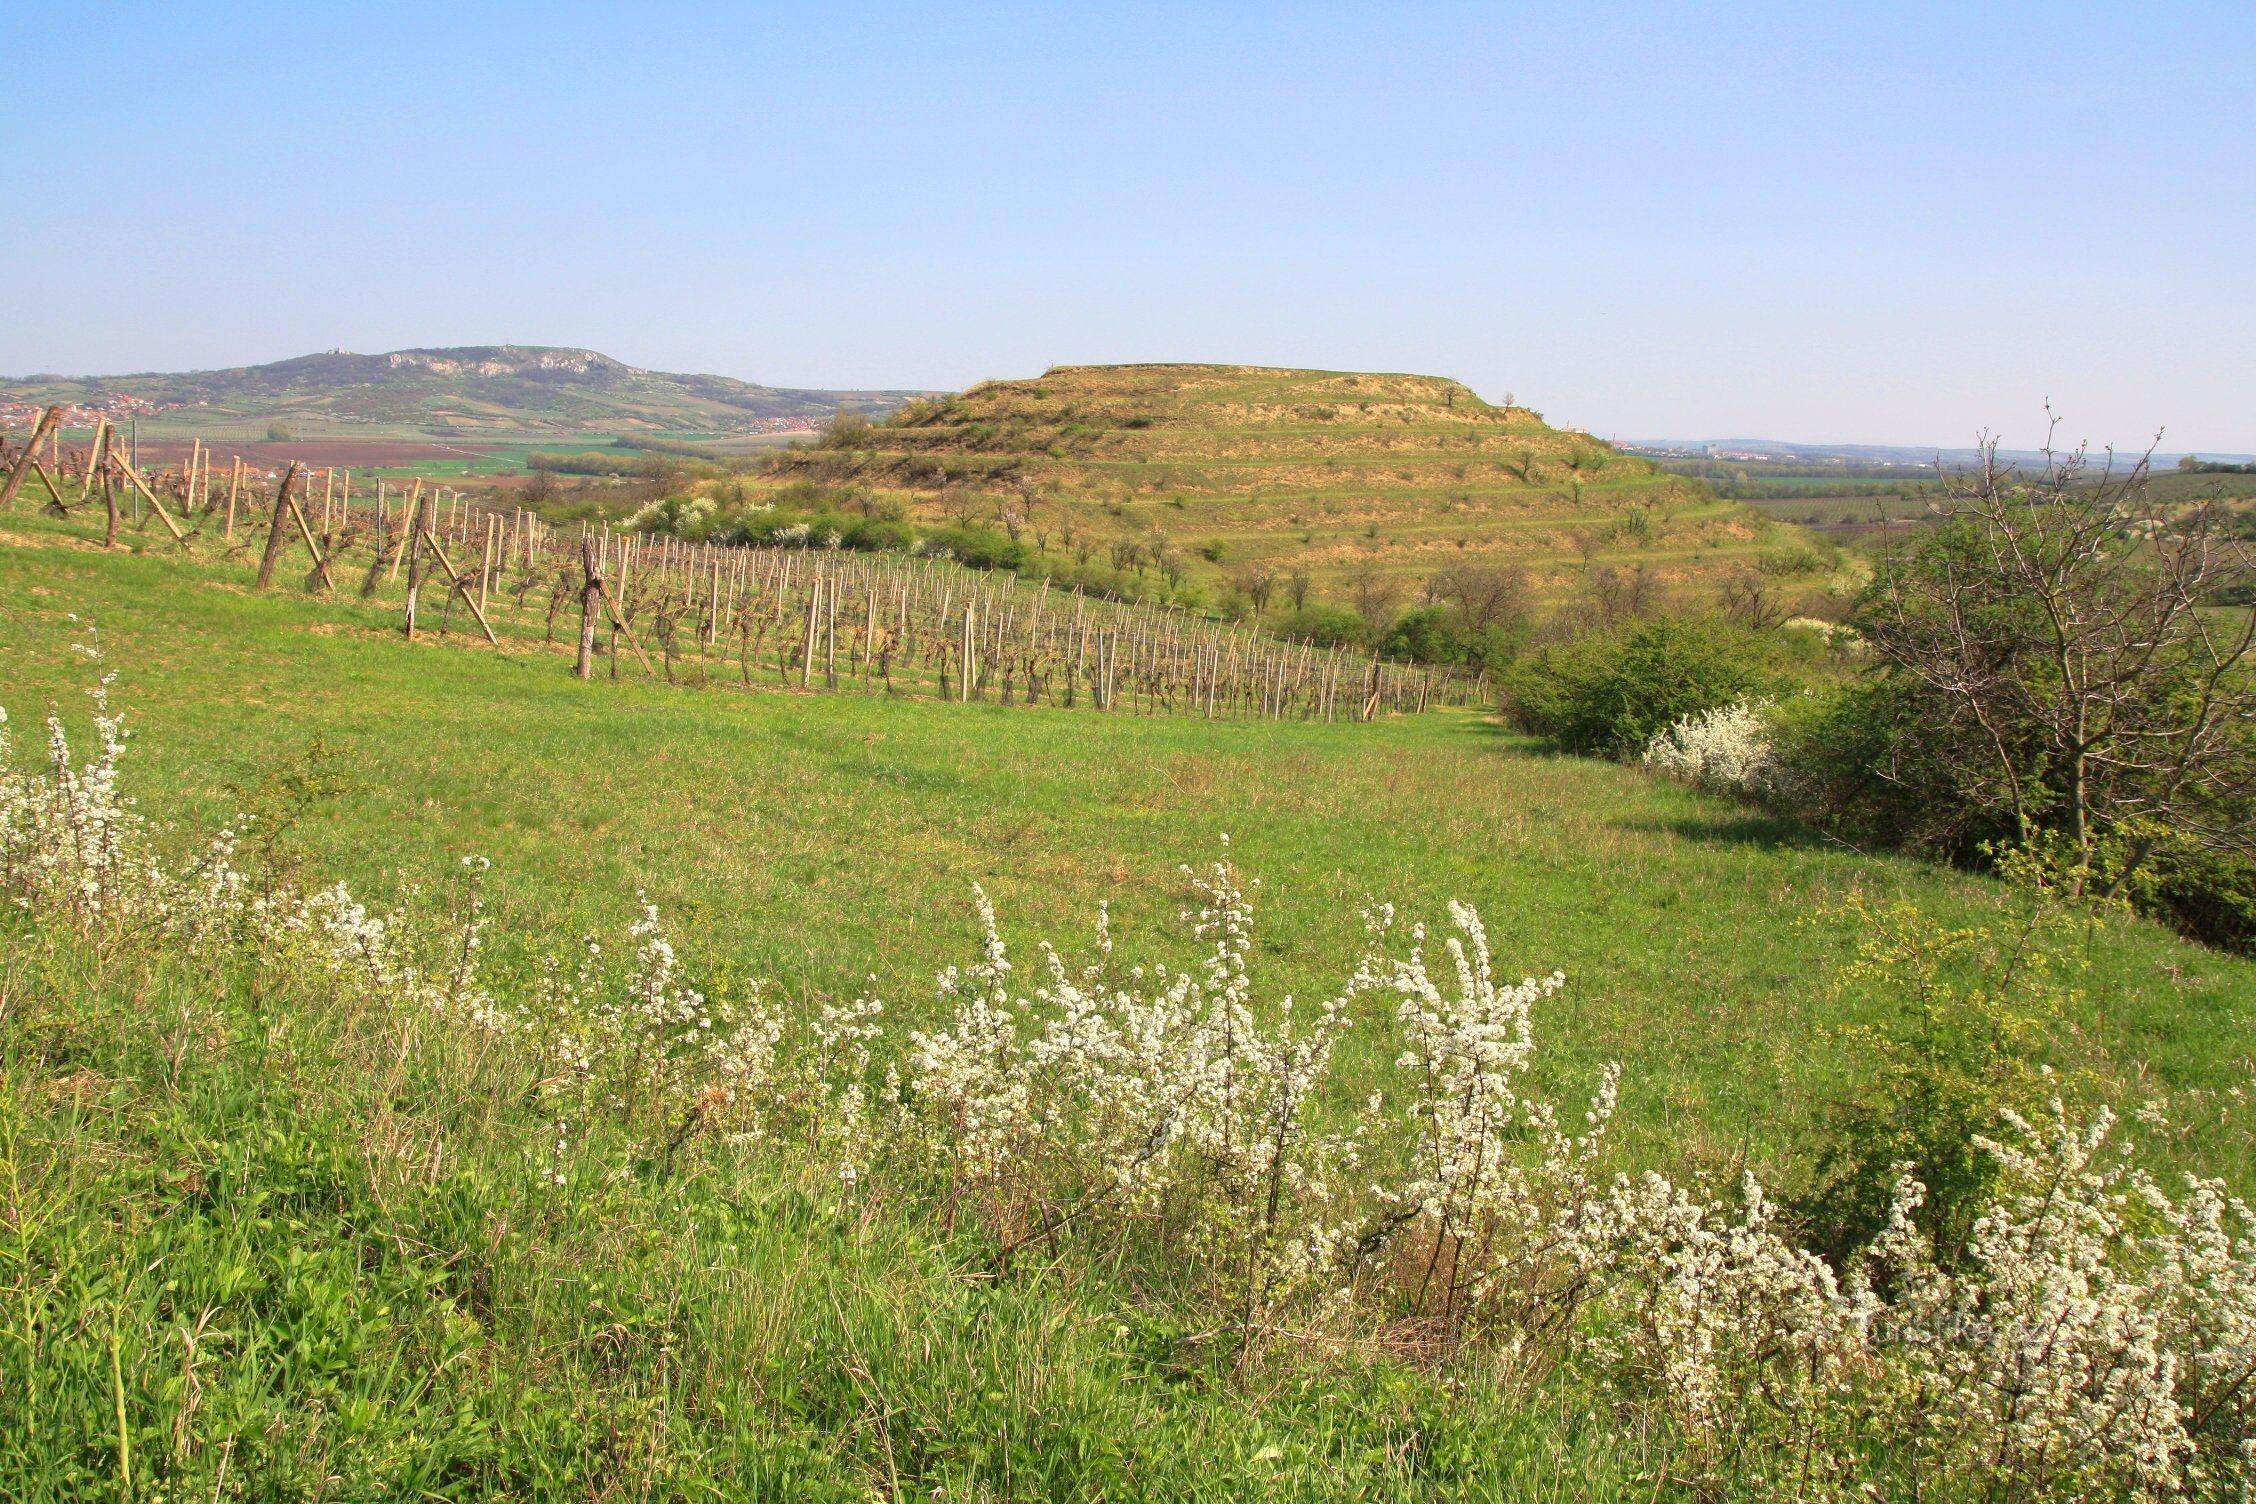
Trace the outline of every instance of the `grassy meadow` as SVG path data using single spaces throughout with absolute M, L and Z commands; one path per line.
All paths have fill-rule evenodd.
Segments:
M 1789 1164 L 1809 1101 L 1843 1065 L 1829 1035 L 1858 1011 L 1827 974 L 1852 953 L 1858 926 L 1840 907 L 1849 893 L 1913 898 L 1941 924 L 2012 924 L 2014 896 L 1994 884 L 1895 857 L 1867 856 L 1719 800 L 1609 764 L 1550 756 L 1474 712 L 1433 713 L 1365 726 L 1225 723 L 644 683 L 571 681 L 566 655 L 522 642 L 498 656 L 463 634 L 403 644 L 391 609 L 247 591 L 248 571 L 144 554 L 109 558 L 17 523 L 0 558 L 5 704 L 22 725 L 46 702 L 76 713 L 85 665 L 66 651 L 73 613 L 98 622 L 137 736 L 131 774 L 145 803 L 187 834 L 224 824 L 247 788 L 325 741 L 355 790 L 314 813 L 302 833 L 320 868 L 375 891 L 441 874 L 466 852 L 490 856 L 503 928 L 548 936 L 617 928 L 638 889 L 686 926 L 694 953 L 807 998 L 849 995 L 873 976 L 882 995 L 912 1009 L 941 966 L 971 958 L 971 884 L 986 887 L 1013 942 L 1080 946 L 1103 899 L 1125 951 L 1179 958 L 1180 865 L 1214 859 L 1226 832 L 1239 865 L 1263 881 L 1262 936 L 1280 988 L 1310 998 L 1338 985 L 1360 939 L 1353 912 L 1372 897 L 1433 923 L 1453 897 L 1478 907 L 1507 970 L 1567 970 L 1572 986 L 1542 1017 L 1544 1039 L 1577 1076 L 1601 1059 L 1625 1063 L 1627 1117 L 1717 1163 Z M 2151 925 L 2121 922 L 2094 933 L 2083 1013 L 2050 1045 L 2058 1062 L 2125 1091 L 2217 1093 L 2243 1080 L 2256 965 L 2189 947 Z
M 379 1084 L 321 1056 L 316 1005 L 170 964 L 138 970 L 13 931 L 22 944 L 0 971 L 0 1493 L 12 1498 L 1558 1499 L 1716 1496 L 1671 1468 L 1666 1442 L 1563 1377 L 1516 1390 L 1462 1370 L 1306 1356 L 1233 1383 L 1172 1355 L 1196 1340 L 1112 1271 L 1064 1263 L 999 1282 L 980 1273 L 962 1230 L 904 1209 L 842 1220 L 759 1158 L 718 1149 L 691 1174 L 581 1179 L 546 1197 L 490 1128 L 510 1107 L 405 1064 Z M 322 745 L 345 784 L 291 830 L 315 880 L 344 879 L 365 899 L 447 882 L 465 853 L 491 857 L 491 966 L 504 974 L 588 931 L 616 944 L 640 890 L 667 915 L 697 975 L 769 979 L 787 1011 L 877 991 L 905 1027 L 931 1014 L 933 973 L 978 958 L 972 884 L 990 894 L 1022 971 L 1041 937 L 1076 955 L 1103 900 L 1123 960 L 1193 962 L 1179 867 L 1229 853 L 1256 879 L 1261 995 L 1331 996 L 1355 953 L 1366 898 L 1436 923 L 1453 897 L 1479 907 L 1502 971 L 1569 975 L 1536 1015 L 1539 1079 L 1579 1102 L 1602 1061 L 1622 1062 L 1621 1135 L 1639 1154 L 1721 1188 L 1746 1167 L 1789 1189 L 1806 1171 L 1821 1104 L 1868 1068 L 1851 1030 L 1888 1002 L 1836 977 L 1864 935 L 1846 900 L 1914 900 L 1935 925 L 2015 928 L 2020 901 L 2001 884 L 1856 850 L 1619 766 L 1555 757 L 1470 711 L 1341 726 L 1219 722 L 734 688 L 572 680 L 567 655 L 514 636 L 499 654 L 460 632 L 403 643 L 392 606 L 251 590 L 245 566 L 179 557 L 150 536 L 115 554 L 23 507 L 0 522 L 0 695 L 22 760 L 52 704 L 84 745 L 89 665 L 68 649 L 94 624 L 132 733 L 127 785 L 185 851 Z M 2151 923 L 2107 918 L 2082 927 L 2064 954 L 2077 999 L 2033 1050 L 2086 1102 L 2168 1102 L 2164 1150 L 2248 1188 L 2256 1118 L 2246 1105 L 2256 964 L 2191 947 Z M 230 1039 L 206 1047 L 166 1023 L 216 988 L 240 986 Z M 1348 1037 L 1351 1083 L 1376 1078 L 1391 1050 L 1375 1016 Z

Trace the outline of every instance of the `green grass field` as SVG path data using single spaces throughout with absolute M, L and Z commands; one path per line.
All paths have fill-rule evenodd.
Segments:
M 173 1026 L 218 984 L 187 966 L 115 967 L 48 944 L 0 962 L 0 1490 L 8 1498 L 1541 1499 L 1716 1497 L 1671 1472 L 1666 1438 L 1563 1377 L 1513 1391 L 1481 1370 L 1306 1356 L 1238 1385 L 1172 1357 L 1187 1334 L 1118 1272 L 1064 1263 L 998 1283 L 980 1275 L 975 1240 L 906 1209 L 841 1220 L 765 1161 L 717 1149 L 693 1174 L 596 1179 L 547 1200 L 489 1125 L 512 1108 L 440 1078 L 371 1084 L 323 1061 L 309 1001 L 232 992 L 230 1043 L 200 1047 Z M 1456 897 L 1483 911 L 1502 970 L 1568 972 L 1568 990 L 1537 1012 L 1544 1084 L 1575 1101 L 1602 1060 L 1623 1062 L 1622 1131 L 1639 1156 L 1723 1187 L 1745 1166 L 1786 1188 L 1807 1171 L 1819 1101 L 1868 1066 L 1843 1030 L 1881 1002 L 1832 980 L 1860 937 L 1844 899 L 1911 897 L 1939 924 L 2013 925 L 2016 897 L 1998 884 L 1853 850 L 1616 766 L 1553 757 L 1469 712 L 1350 725 L 1240 724 L 569 678 L 566 657 L 525 644 L 499 655 L 460 634 L 401 642 L 388 608 L 249 590 L 246 568 L 179 558 L 146 537 L 129 556 L 23 512 L 0 520 L 0 695 L 23 758 L 50 703 L 83 739 L 87 665 L 67 649 L 94 622 L 133 730 L 129 786 L 186 848 L 320 737 L 354 785 L 300 828 L 314 871 L 372 896 L 445 879 L 465 852 L 491 856 L 496 969 L 592 929 L 616 940 L 639 888 L 670 916 L 698 973 L 768 976 L 792 1010 L 875 986 L 908 1024 L 929 1013 L 933 973 L 976 956 L 971 884 L 990 893 L 1023 966 L 1039 936 L 1076 949 L 1107 898 L 1123 959 L 1188 961 L 1179 864 L 1213 859 L 1223 832 L 1259 894 L 1263 995 L 1329 996 L 1359 943 L 1355 907 L 1373 895 L 1431 922 Z M 2084 1101 L 2169 1102 L 2165 1150 L 2247 1186 L 2256 1134 L 2245 1097 L 2256 964 L 2195 949 L 2148 923 L 2103 919 L 2078 937 L 2080 999 L 2036 1050 Z M 1387 1048 L 1376 1026 L 1350 1037 L 1356 1079 L 1375 1077 Z
M 0 556 L 0 700 L 22 724 L 46 701 L 76 707 L 69 612 L 99 621 L 140 739 L 133 773 L 148 804 L 190 832 L 233 814 L 230 794 L 325 738 L 361 787 L 308 832 L 324 864 L 357 886 L 433 876 L 470 851 L 490 856 L 507 925 L 551 934 L 617 926 L 637 888 L 687 924 L 695 951 L 806 997 L 847 995 L 873 975 L 885 996 L 913 1006 L 940 966 L 969 958 L 971 883 L 987 886 L 1014 941 L 1080 942 L 1100 899 L 1110 899 L 1124 948 L 1169 950 L 1183 863 L 1211 860 L 1225 831 L 1242 866 L 1265 882 L 1263 931 L 1282 986 L 1310 997 L 1337 983 L 1360 938 L 1350 915 L 1371 896 L 1433 921 L 1452 897 L 1480 907 L 1506 968 L 1567 971 L 1573 984 L 1542 1024 L 1572 1078 L 1604 1058 L 1625 1062 L 1627 1118 L 1712 1161 L 1789 1166 L 1809 1102 L 1841 1066 L 1827 1032 L 1856 1014 L 1856 1000 L 1832 996 L 1826 969 L 1849 954 L 1856 926 L 1837 909 L 1850 890 L 1912 896 L 1943 922 L 2006 922 L 2012 899 L 1995 885 L 1897 858 L 1865 856 L 1733 806 L 1607 764 L 1550 757 L 1471 712 L 1360 725 L 1221 724 L 735 689 L 571 681 L 566 657 L 526 646 L 498 658 L 465 635 L 404 645 L 390 610 L 247 592 L 247 571 L 179 562 L 154 549 L 128 560 L 61 546 L 63 531 L 16 523 Z M 2121 923 L 2093 944 L 2086 1010 L 2053 1045 L 2060 1063 L 2136 1089 L 2214 1093 L 2240 1080 L 2256 965 L 2192 949 L 2150 925 Z

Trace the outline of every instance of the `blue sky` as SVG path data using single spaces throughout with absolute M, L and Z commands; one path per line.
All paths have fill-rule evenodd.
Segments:
M 2256 447 L 2256 5 L 1659 6 L 1456 4 L 1121 6 L 91 6 L 12 11 L 0 179 L 14 210 L 0 225 L 0 371 L 124 371 L 249 363 L 322 349 L 508 342 L 587 345 L 639 364 L 803 385 L 952 387 L 1065 362 L 1207 360 L 1446 373 L 1603 434 L 1963 444 L 1983 427 L 2031 443 L 2049 397 L 2076 438 L 2217 451 Z

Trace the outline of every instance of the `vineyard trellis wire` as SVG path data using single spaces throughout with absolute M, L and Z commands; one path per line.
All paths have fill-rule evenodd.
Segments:
M 261 545 L 255 585 L 266 590 L 295 544 L 311 559 L 307 589 L 341 594 L 341 566 L 355 566 L 363 600 L 399 595 L 403 635 L 452 628 L 457 604 L 497 649 L 496 619 L 518 640 L 556 646 L 560 620 L 577 608 L 576 674 L 619 676 L 622 646 L 645 676 L 677 682 L 718 682 L 1211 718 L 1353 721 L 1486 701 L 1481 682 L 1453 669 L 1396 663 L 1343 648 L 1285 639 L 1171 606 L 1098 597 L 1009 573 L 972 570 L 939 555 L 849 552 L 810 538 L 804 546 L 714 544 L 589 524 L 561 529 L 526 507 L 497 507 L 457 489 L 415 480 L 396 491 L 387 480 L 355 498 L 350 472 L 287 464 L 263 508 L 249 492 L 266 478 L 237 458 L 215 483 L 212 451 L 197 440 L 178 467 L 143 475 L 116 445 L 114 428 L 100 421 L 85 451 L 63 448 L 57 407 L 46 409 L 19 445 L 0 438 L 1 510 L 34 478 L 60 515 L 101 499 L 107 543 L 115 543 L 123 503 L 161 521 L 181 551 L 214 532 L 226 558 L 246 559 L 254 538 Z

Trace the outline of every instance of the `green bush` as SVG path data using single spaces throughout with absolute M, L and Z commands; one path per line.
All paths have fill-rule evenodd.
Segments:
M 1032 551 L 1026 544 L 996 530 L 972 525 L 957 525 L 933 530 L 924 536 L 925 550 L 929 553 L 945 552 L 961 563 L 980 569 L 1016 571 L 1028 564 Z
M 1312 602 L 1289 613 L 1277 627 L 1278 634 L 1288 640 L 1311 642 L 1321 647 L 1362 645 L 1368 635 L 1368 626 L 1360 614 L 1346 607 Z
M 1903 1165 L 1915 1165 L 1928 1194 L 1916 1218 L 1946 1262 L 1961 1249 L 2000 1175 L 2000 1162 L 1977 1143 L 1978 1135 L 1998 1133 L 2008 1111 L 2036 1117 L 2043 1099 L 2061 1088 L 2034 1063 L 2044 1036 L 2075 998 L 2063 978 L 2080 967 L 2064 933 L 2070 921 L 2062 911 L 2039 907 L 2017 926 L 1945 928 L 1907 900 L 1879 910 L 1854 897 L 1847 906 L 1866 934 L 1856 960 L 1839 974 L 1842 987 L 1870 996 L 1870 1021 L 1838 1032 L 1837 1041 L 1856 1078 L 1821 1109 L 1826 1126 L 1811 1187 L 1793 1207 L 1816 1249 L 1839 1262 L 1883 1231 Z
M 2256 860 L 2243 853 L 2206 849 L 2184 840 L 2163 844 L 2150 859 L 2131 895 L 2136 906 L 2203 943 L 2246 954 L 2256 952 Z
M 1438 605 L 1411 610 L 1398 617 L 1383 646 L 1383 656 L 1423 664 L 1461 663 L 1468 655 L 1468 644 L 1456 613 Z
M 1514 720 L 1526 730 L 1549 738 L 1565 751 L 1622 758 L 1636 757 L 1654 735 L 1684 716 L 1726 704 L 1743 696 L 1775 694 L 1792 685 L 1780 647 L 1767 636 L 1708 617 L 1649 622 L 1620 635 L 1594 634 L 1517 659 L 1502 678 L 1505 703 Z

